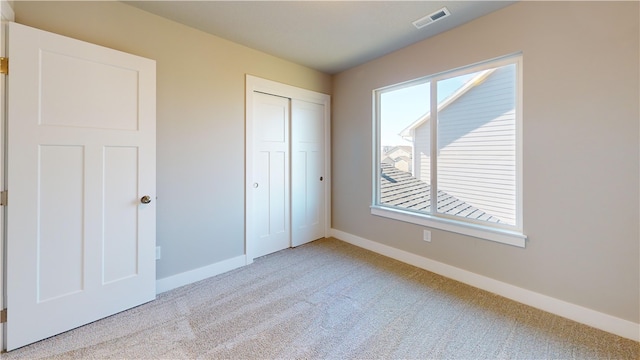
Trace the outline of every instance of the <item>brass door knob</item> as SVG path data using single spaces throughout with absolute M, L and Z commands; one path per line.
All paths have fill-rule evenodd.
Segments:
M 145 204 L 149 204 L 151 201 L 151 197 L 146 195 L 144 196 L 140 199 L 141 203 Z

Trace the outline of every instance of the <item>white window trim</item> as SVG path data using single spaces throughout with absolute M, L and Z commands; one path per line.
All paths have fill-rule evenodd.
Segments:
M 371 214 L 383 217 L 419 225 L 501 243 L 524 248 L 526 244 L 527 237 L 523 232 L 522 195 L 522 138 L 522 53 L 517 53 L 498 58 L 416 79 L 403 83 L 380 88 L 373 91 L 373 163 L 372 174 L 373 180 Z M 378 169 L 380 162 L 380 129 L 379 125 L 380 113 L 380 94 L 388 89 L 397 89 L 419 83 L 430 81 L 432 86 L 431 101 L 436 101 L 436 94 L 433 90 L 437 81 L 472 71 L 478 71 L 503 65 L 516 64 L 516 173 L 516 226 L 507 228 L 488 226 L 467 221 L 458 220 L 438 214 L 419 213 L 380 204 L 380 178 Z M 437 136 L 432 128 L 431 137 Z M 431 141 L 431 146 L 435 146 L 435 142 Z M 432 156 L 432 161 L 438 161 Z M 435 208 L 433 203 L 431 208 Z
M 405 211 L 400 209 L 377 205 L 371 205 L 371 214 L 374 215 L 401 221 L 432 228 L 456 233 L 469 236 L 524 248 L 527 236 L 519 232 L 503 229 L 484 226 L 478 224 L 433 216 L 428 214 Z

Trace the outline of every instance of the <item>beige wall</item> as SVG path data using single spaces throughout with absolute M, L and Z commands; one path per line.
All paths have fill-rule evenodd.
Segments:
M 16 22 L 157 60 L 157 242 L 162 248 L 162 259 L 158 262 L 157 277 L 162 278 L 238 256 L 244 254 L 244 86 L 245 73 L 324 93 L 330 92 L 331 78 L 324 74 L 163 19 L 119 2 L 27 2 L 19 1 L 14 4 Z
M 334 76 L 332 134 L 333 154 L 333 228 L 394 247 L 511 284 L 634 322 L 640 323 L 639 156 L 639 2 L 521 2 L 440 35 Z M 372 89 L 519 51 L 523 52 L 524 86 L 524 229 L 529 238 L 525 249 L 435 230 L 431 244 L 422 241 L 422 229 L 418 226 L 370 215 L 371 190 Z

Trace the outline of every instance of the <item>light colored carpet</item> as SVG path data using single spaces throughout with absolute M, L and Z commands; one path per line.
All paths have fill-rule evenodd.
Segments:
M 293 249 L 289 249 L 258 259 L 251 265 L 159 295 L 155 301 L 26 347 L 1 355 L 3 359 L 223 359 L 269 359 L 274 358 L 303 359 L 640 359 L 640 344 L 529 307 L 350 245 L 334 239 L 324 239 Z

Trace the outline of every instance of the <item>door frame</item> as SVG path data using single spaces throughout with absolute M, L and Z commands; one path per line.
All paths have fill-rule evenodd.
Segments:
M 254 92 L 258 92 L 287 98 L 301 100 L 324 105 L 324 174 L 325 214 L 324 238 L 329 235 L 331 226 L 331 167 L 330 128 L 330 116 L 331 112 L 329 95 L 288 85 L 246 74 L 245 99 L 245 250 L 246 264 L 251 264 L 254 259 L 254 247 L 252 243 L 253 235 L 253 221 L 250 215 L 253 198 L 252 188 L 253 180 L 253 127 L 254 115 L 253 110 Z
M 6 175 L 5 171 L 6 157 L 6 102 L 7 96 L 6 89 L 6 75 L 0 75 L 0 190 L 6 190 Z M 5 274 L 6 234 L 6 216 L 4 207 L 0 205 L 0 301 L 0 309 L 5 309 Z M 7 22 L 15 21 L 15 14 L 10 4 L 7 0 L 0 0 L 0 15 L 1 19 L 0 26 L 0 56 L 6 56 L 6 48 Z M 0 349 L 4 351 L 6 349 L 5 342 L 5 328 L 6 324 L 0 324 Z

